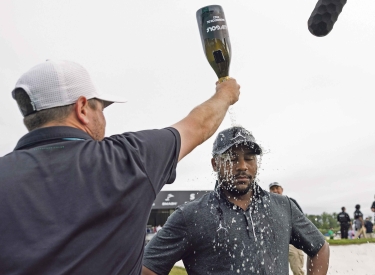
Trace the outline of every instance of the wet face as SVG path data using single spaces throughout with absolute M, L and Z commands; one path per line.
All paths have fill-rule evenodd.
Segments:
M 283 193 L 283 188 L 280 186 L 273 186 L 270 188 L 270 192 L 272 193 L 276 193 L 282 195 Z
M 223 154 L 213 159 L 212 160 L 212 164 L 215 171 L 218 172 L 218 179 L 221 187 L 223 191 L 230 194 L 234 196 L 239 196 L 247 194 L 251 189 L 253 183 L 255 179 L 257 171 L 257 158 L 252 149 L 247 146 L 243 145 L 234 146 Z

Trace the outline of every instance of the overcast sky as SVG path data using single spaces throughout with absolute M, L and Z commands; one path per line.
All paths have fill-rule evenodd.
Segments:
M 2 96 L 0 103 L 0 157 L 11 151 L 20 137 L 27 132 L 15 102 L 11 97 L 11 91 L 20 75 L 35 65 L 48 59 L 66 59 L 80 63 L 89 71 L 101 91 L 128 98 L 128 103 L 109 106 L 105 111 L 107 122 L 107 135 L 130 131 L 167 127 L 181 119 L 194 107 L 210 97 L 215 91 L 216 76 L 204 56 L 196 20 L 196 11 L 205 5 L 218 4 L 224 8 L 232 47 L 231 75 L 241 86 L 240 100 L 234 107 L 236 121 L 253 133 L 258 142 L 265 150 L 258 176 L 261 186 L 267 189 L 269 182 L 277 181 L 284 185 L 285 194 L 295 198 L 306 213 L 338 212 L 343 205 L 353 217 L 354 205 L 360 203 L 366 216 L 371 214 L 370 208 L 375 192 L 375 129 L 374 125 L 375 33 L 375 4 L 374 0 L 348 1 L 330 34 L 319 39 L 308 32 L 307 21 L 316 4 L 317 0 L 223 1 L 171 0 L 159 1 L 149 0 L 127 1 L 60 0 L 48 1 L 1 0 L 0 5 L 0 89 Z M 214 177 L 210 164 L 213 137 L 179 163 L 176 182 L 163 190 L 208 190 L 214 187 Z M 219 130 L 230 127 L 231 121 L 228 114 Z

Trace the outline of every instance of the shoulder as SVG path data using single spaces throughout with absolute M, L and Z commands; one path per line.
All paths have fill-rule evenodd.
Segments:
M 272 193 L 268 193 L 270 198 L 271 204 L 275 208 L 277 209 L 273 210 L 279 213 L 277 214 L 281 214 L 281 212 L 282 212 L 288 215 L 292 215 L 292 213 L 297 213 L 294 211 L 301 212 L 303 215 L 303 212 L 301 208 L 297 202 L 293 199 L 287 196 Z
M 162 141 L 166 138 L 173 138 L 179 141 L 180 141 L 180 135 L 178 131 L 174 128 L 170 127 L 167 128 L 159 129 L 145 130 L 133 132 L 127 132 L 120 134 L 113 135 L 109 137 L 107 137 L 102 141 L 105 141 L 123 140 L 123 139 L 131 141 L 136 140 L 140 140 L 144 142 L 149 140 L 155 142 Z
M 270 205 L 271 209 L 270 210 L 277 213 L 277 215 L 286 215 L 290 216 L 291 212 L 291 204 L 290 199 L 286 196 L 278 194 L 272 193 L 267 192 L 266 195 L 268 195 L 270 201 Z M 263 197 L 263 199 L 266 199 L 266 197 Z
M 278 205 L 286 205 L 290 206 L 290 202 L 288 197 L 283 195 L 278 194 L 265 191 L 264 190 L 265 195 L 269 197 L 271 202 L 272 202 Z
M 301 212 L 303 212 L 301 207 L 297 202 L 296 200 L 290 197 L 289 198 L 292 202 L 293 200 L 293 202 Z
M 290 197 L 288 197 L 291 201 L 298 205 L 298 204 L 296 200 Z
M 157 167 L 162 166 L 169 161 L 165 160 L 175 159 L 178 155 L 180 150 L 180 137 L 178 131 L 173 128 L 163 128 L 165 129 L 147 130 L 132 132 L 126 132 L 122 134 L 113 135 L 104 139 L 100 142 L 101 146 L 106 152 L 111 151 L 116 155 L 122 157 L 130 155 L 136 155 L 140 157 L 142 161 L 147 160 L 148 163 L 154 163 Z

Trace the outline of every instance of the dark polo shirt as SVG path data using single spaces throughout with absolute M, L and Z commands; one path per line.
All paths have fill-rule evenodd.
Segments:
M 201 198 L 180 206 L 176 210 L 168 219 L 166 223 L 146 247 L 144 257 L 144 265 L 151 270 L 160 275 L 167 275 L 177 261 L 182 260 L 189 275 L 221 275 L 236 274 L 273 275 L 288 275 L 288 265 L 289 243 L 302 250 L 312 257 L 316 255 L 325 242 L 324 236 L 320 232 L 303 214 L 298 208 L 288 197 L 263 191 L 258 185 L 251 203 L 246 211 L 230 202 L 221 194 L 220 196 L 214 192 L 205 195 Z
M 0 158 L 0 274 L 75 274 L 79 275 L 92 274 L 140 274 L 144 247 L 145 229 L 152 203 L 163 185 L 174 181 L 180 146 L 180 137 L 178 131 L 172 128 L 157 130 L 150 130 L 111 136 L 101 141 L 96 141 L 82 131 L 71 127 L 49 127 L 35 130 L 21 138 L 13 152 Z

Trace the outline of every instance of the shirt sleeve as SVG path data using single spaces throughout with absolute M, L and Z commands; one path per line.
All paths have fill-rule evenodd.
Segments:
M 135 132 L 129 132 L 119 135 L 111 136 L 112 141 L 123 147 L 125 152 L 130 152 L 133 158 L 133 162 L 137 164 L 142 170 L 146 172 L 149 179 L 155 191 L 156 195 L 165 184 L 173 183 L 176 177 L 176 170 L 181 143 L 180 136 L 177 130 L 172 127 L 158 130 L 147 130 Z
M 289 200 L 291 208 L 292 231 L 290 243 L 297 248 L 303 250 L 308 256 L 313 257 L 317 254 L 325 242 L 324 236 L 321 233 L 309 219 L 308 219 L 304 215 L 291 200 Z
M 298 209 L 303 213 L 302 209 L 295 199 L 289 198 L 292 202 L 294 202 Z
M 176 262 L 184 258 L 184 256 L 190 254 L 191 243 L 188 239 L 189 236 L 183 214 L 181 210 L 178 208 L 168 219 L 165 225 L 157 233 L 146 246 L 143 258 L 143 265 L 159 275 L 168 275 L 170 271 Z

